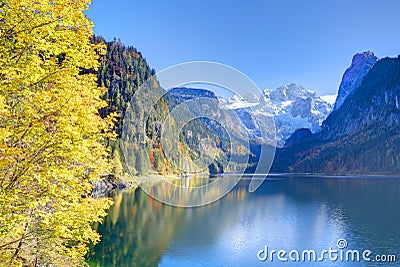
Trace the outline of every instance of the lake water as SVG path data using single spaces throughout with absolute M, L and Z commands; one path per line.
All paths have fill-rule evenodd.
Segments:
M 95 226 L 102 235 L 102 241 L 91 250 L 88 257 L 89 265 L 106 267 L 114 266 L 291 266 L 400 266 L 400 179 L 377 177 L 373 178 L 285 177 L 276 176 L 267 179 L 255 193 L 247 193 L 248 181 L 241 181 L 230 193 L 220 200 L 204 207 L 194 208 L 178 208 L 162 204 L 148 196 L 140 189 L 112 194 L 115 202 L 103 224 Z M 394 254 L 397 262 L 378 263 L 375 259 L 392 259 Z M 284 250 L 279 261 L 277 253 L 270 255 L 272 250 Z M 265 258 L 265 246 L 268 246 L 268 258 L 264 261 L 259 260 Z M 359 252 L 360 260 L 358 263 L 356 251 L 352 256 L 354 250 Z M 312 254 L 311 250 L 316 252 L 315 262 Z

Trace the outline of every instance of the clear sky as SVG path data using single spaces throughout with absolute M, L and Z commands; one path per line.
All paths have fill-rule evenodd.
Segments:
M 400 0 L 291 0 L 237 1 L 210 0 L 196 1 L 171 0 L 167 1 L 145 0 L 140 1 L 130 0 L 94 0 L 91 9 L 87 14 L 95 22 L 95 33 L 111 40 L 115 37 L 120 38 L 125 44 L 134 46 L 143 53 L 151 67 L 158 71 L 175 64 L 196 60 L 215 61 L 229 65 L 245 73 L 262 89 L 268 88 L 274 89 L 281 85 L 293 82 L 322 94 L 336 94 L 343 73 L 350 64 L 354 53 L 370 50 L 380 57 L 400 55 Z

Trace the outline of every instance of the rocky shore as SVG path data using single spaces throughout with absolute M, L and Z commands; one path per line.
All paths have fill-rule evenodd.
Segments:
M 106 196 L 108 193 L 114 190 L 122 190 L 133 187 L 136 187 L 136 183 L 133 181 L 128 181 L 124 179 L 122 179 L 118 181 L 116 181 L 115 177 L 111 176 L 103 176 L 103 177 L 96 181 L 92 183 L 93 185 L 94 186 L 90 195 L 91 197 L 98 198 Z

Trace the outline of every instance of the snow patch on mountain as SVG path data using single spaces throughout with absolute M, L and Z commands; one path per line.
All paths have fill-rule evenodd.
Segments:
M 227 99 L 219 98 L 226 106 L 227 108 L 232 109 L 241 109 L 246 108 L 253 107 L 259 104 L 258 99 L 256 100 L 258 101 L 247 101 L 242 97 L 238 95 L 235 95 L 231 98 Z
M 333 106 L 335 104 L 337 96 L 339 95 L 337 94 L 329 94 L 331 95 L 327 95 L 321 96 L 321 99 L 330 104 Z

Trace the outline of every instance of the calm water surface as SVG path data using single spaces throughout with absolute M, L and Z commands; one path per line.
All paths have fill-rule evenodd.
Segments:
M 247 192 L 248 181 L 241 181 L 236 188 L 218 202 L 199 208 L 178 208 L 164 205 L 149 197 L 141 189 L 112 194 L 115 202 L 103 224 L 95 226 L 102 235 L 102 241 L 91 250 L 87 261 L 93 266 L 234 266 L 400 266 L 400 179 L 372 178 L 277 177 L 267 179 L 259 190 L 251 194 Z M 367 249 L 373 251 L 369 258 L 373 259 L 378 254 L 396 256 L 397 263 L 389 263 L 342 261 L 331 261 L 326 253 L 324 261 L 308 261 L 292 262 L 286 254 L 287 262 L 280 262 L 275 255 L 263 262 L 258 259 L 257 253 L 268 245 L 268 250 L 285 251 L 297 250 L 301 254 L 303 250 L 315 250 L 319 258 L 321 251 L 330 248 L 340 250 L 337 246 L 338 239 L 345 239 L 348 246 L 340 251 L 357 250 L 361 253 Z

